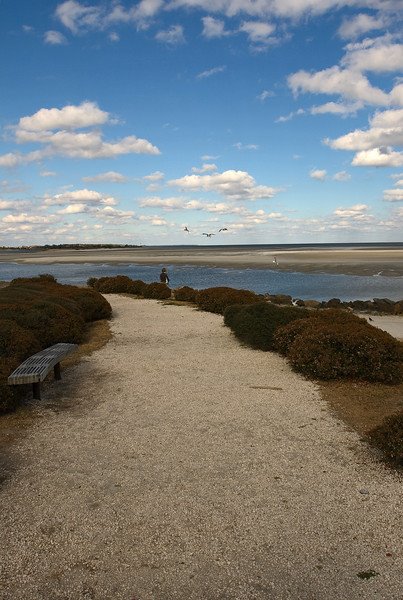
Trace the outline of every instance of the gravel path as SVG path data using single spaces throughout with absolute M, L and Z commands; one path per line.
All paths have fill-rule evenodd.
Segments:
M 35 424 L 13 449 L 16 470 L 0 489 L 2 525 L 0 539 L 1 568 L 0 591 L 1 600 L 253 600 L 371 600 L 401 600 L 403 596 L 402 483 L 397 476 L 373 461 L 365 445 L 328 411 L 314 384 L 293 373 L 281 357 L 241 347 L 216 315 L 172 305 L 111 295 L 114 339 L 78 366 L 65 371 L 64 382 L 45 385 L 44 395 L 67 407 L 63 410 L 42 403 Z

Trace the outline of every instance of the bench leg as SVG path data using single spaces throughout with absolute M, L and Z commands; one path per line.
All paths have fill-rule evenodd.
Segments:
M 61 376 L 60 363 L 56 363 L 58 364 L 54 365 L 54 376 L 56 380 L 61 380 Z
M 33 392 L 33 398 L 37 400 L 41 400 L 40 383 L 41 382 L 36 382 L 32 384 Z

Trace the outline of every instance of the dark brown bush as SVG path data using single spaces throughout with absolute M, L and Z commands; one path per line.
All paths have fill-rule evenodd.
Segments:
M 14 321 L 10 320 L 0 319 L 0 357 L 14 357 L 20 361 L 37 352 L 42 348 L 34 333 L 23 328 Z
M 183 287 L 175 289 L 174 292 L 174 296 L 176 300 L 181 301 L 195 303 L 198 292 L 198 291 L 192 288 L 187 286 L 183 286 Z
M 308 313 L 308 317 L 300 321 L 295 321 L 278 328 L 274 335 L 274 349 L 284 355 L 287 355 L 292 345 L 297 337 L 309 328 L 314 330 L 322 323 L 336 323 L 347 326 L 351 323 L 371 327 L 365 319 L 359 317 L 348 311 L 344 311 L 339 309 L 324 309 L 322 310 Z
M 317 327 L 306 327 L 297 335 L 288 352 L 288 358 L 295 369 L 311 377 L 328 380 L 332 379 L 349 378 L 388 383 L 399 383 L 402 379 L 402 344 L 384 331 L 358 323 L 324 323 L 317 319 Z
M 132 280 L 128 276 L 122 275 L 119 275 L 111 277 L 103 277 L 98 279 L 96 283 L 96 290 L 102 293 L 129 293 Z
M 132 280 L 131 284 L 130 293 L 139 296 L 143 296 L 145 286 L 147 285 L 144 281 L 140 280 Z
M 261 302 L 261 298 L 256 294 L 248 290 L 241 290 L 228 287 L 214 287 L 199 291 L 196 297 L 196 302 L 199 308 L 206 311 L 220 314 L 224 314 L 225 309 L 229 306 L 236 304 L 251 304 Z
M 274 339 L 274 334 L 279 327 L 291 322 L 308 316 L 309 312 L 303 308 L 285 306 L 281 306 L 270 303 L 260 301 L 259 303 L 243 306 L 228 307 L 224 315 L 224 320 L 225 324 L 229 325 L 237 338 L 254 348 L 267 351 L 273 349 Z
M 370 443 L 382 451 L 386 459 L 395 465 L 403 467 L 403 412 L 401 412 L 385 419 L 383 423 L 368 434 L 368 439 Z
M 151 299 L 166 299 L 171 298 L 171 290 L 165 283 L 161 283 L 155 282 L 156 283 L 145 284 L 143 291 L 144 298 Z

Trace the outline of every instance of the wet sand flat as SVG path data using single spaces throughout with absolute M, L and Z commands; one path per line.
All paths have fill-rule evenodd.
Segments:
M 145 247 L 125 249 L 58 250 L 22 252 L 0 252 L 0 262 L 13 262 L 29 264 L 76 263 L 110 263 L 121 264 L 128 263 L 148 265 L 157 264 L 167 264 L 209 266 L 243 268 L 274 268 L 286 271 L 339 273 L 361 275 L 375 275 L 379 273 L 389 276 L 403 276 L 403 249 L 398 247 L 394 248 L 348 249 L 328 249 L 270 250 L 247 247 L 244 250 L 240 247 L 202 247 L 180 248 L 176 247 L 150 248 Z M 275 256 L 277 264 L 273 263 Z

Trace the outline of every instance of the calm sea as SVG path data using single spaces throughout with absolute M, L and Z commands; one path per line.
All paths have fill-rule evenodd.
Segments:
M 325 300 L 336 297 L 345 300 L 384 298 L 395 300 L 403 300 L 403 277 L 365 276 L 358 276 L 334 274 L 315 274 L 284 272 L 267 269 L 245 268 L 240 269 L 196 266 L 185 266 L 164 264 L 168 269 L 170 280 L 170 286 L 174 288 L 186 285 L 198 289 L 217 286 L 226 286 L 251 290 L 259 293 L 288 294 L 295 298 Z M 18 277 L 32 277 L 42 273 L 48 273 L 54 275 L 60 283 L 84 284 L 89 277 L 98 277 L 118 275 L 127 275 L 133 279 L 139 279 L 148 282 L 157 281 L 162 265 L 108 264 L 85 263 L 81 264 L 19 264 L 11 263 L 0 263 L 0 280 L 9 281 Z

